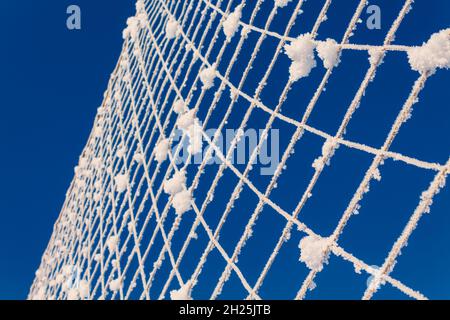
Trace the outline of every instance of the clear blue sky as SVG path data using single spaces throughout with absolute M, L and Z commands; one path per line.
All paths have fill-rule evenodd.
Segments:
M 27 294 L 73 175 L 73 168 L 86 141 L 110 74 L 117 60 L 122 44 L 121 32 L 127 17 L 134 13 L 133 1 L 80 0 L 40 1 L 25 0 L 0 2 L 0 31 L 2 38 L 0 83 L 1 87 L 0 146 L 2 151 L 0 161 L 0 299 L 23 299 Z M 352 218 L 339 243 L 350 252 L 372 265 L 380 265 L 417 204 L 419 195 L 433 178 L 432 173 L 397 162 L 387 161 L 381 170 L 383 179 L 363 201 L 360 215 Z M 448 247 L 450 240 L 450 193 L 448 187 L 437 196 L 431 215 L 425 217 L 411 239 L 392 275 L 431 298 L 450 298 L 450 251 Z M 347 130 L 347 139 L 379 147 L 418 74 L 410 70 L 404 53 L 388 54 Z M 448 138 L 450 112 L 448 107 L 450 71 L 440 71 L 430 79 L 415 107 L 412 120 L 406 124 L 391 149 L 423 160 L 444 163 L 449 156 L 450 142 Z M 300 219 L 325 236 L 332 231 L 372 159 L 367 154 L 341 147 L 324 173 Z M 346 52 L 308 123 L 333 135 L 368 66 L 365 52 Z M 323 139 L 306 134 L 299 144 L 273 194 L 273 200 L 289 211 L 294 208 L 312 174 L 311 162 L 319 155 Z M 450 3 L 445 0 L 416 0 L 413 11 L 407 17 L 397 33 L 396 44 L 419 44 L 433 33 L 450 25 Z M 294 230 L 261 291 L 265 298 L 292 297 L 308 270 L 298 260 L 297 242 L 305 235 Z M 329 264 L 316 280 L 318 287 L 307 298 L 360 298 L 368 276 L 355 274 L 351 265 L 333 256 Z M 258 221 L 261 225 L 244 251 L 239 263 L 252 284 L 268 256 L 258 253 L 271 251 L 282 227 L 286 222 L 267 207 Z M 298 120 L 324 71 L 320 65 L 311 73 L 311 77 L 295 84 L 282 113 Z M 254 209 L 256 200 L 249 190 L 245 190 L 236 205 L 238 214 L 230 216 L 230 223 L 224 227 L 221 239 L 225 248 L 231 251 L 242 231 L 240 227 Z M 373 32 L 360 27 L 351 41 L 357 43 L 380 44 L 403 1 L 397 0 L 373 0 L 382 7 L 382 30 Z M 343 29 L 356 5 L 357 0 L 336 1 L 320 31 L 320 39 L 342 37 Z M 288 59 L 284 56 L 270 81 L 280 81 L 280 85 L 269 86 L 262 94 L 261 100 L 273 109 L 281 87 L 287 80 Z M 206 296 L 222 270 L 223 263 L 215 253 L 210 259 L 204 277 L 196 290 Z M 66 9 L 69 4 L 78 4 L 82 11 L 82 31 L 70 31 L 65 28 Z M 307 12 L 317 13 L 322 1 L 306 1 L 304 22 L 296 25 L 293 35 L 310 30 L 312 21 Z M 214 222 L 214 210 L 227 202 L 236 180 L 225 175 L 224 181 L 231 182 L 221 186 L 222 199 L 205 215 Z M 251 92 L 259 81 L 268 58 L 262 55 L 243 91 Z M 233 276 L 224 289 L 223 298 L 246 296 Z M 374 298 L 406 298 L 403 294 L 386 284 Z M 293 129 L 284 124 L 276 122 L 284 148 Z M 273 29 L 281 33 L 290 4 L 274 23 Z M 251 125 L 261 128 L 268 117 L 259 111 L 251 120 Z M 262 189 L 269 181 L 254 174 L 250 177 Z M 251 36 L 242 54 L 248 56 L 257 36 Z M 266 0 L 259 22 L 267 15 L 270 0 Z M 274 43 L 267 42 L 267 53 L 274 49 Z M 242 114 L 237 112 L 229 122 L 237 121 Z M 186 271 L 194 265 L 193 261 L 186 264 Z M 200 233 L 199 246 L 204 243 Z
M 0 175 L 3 184 L 0 188 L 1 215 L 0 232 L 0 298 L 25 298 L 44 249 L 51 234 L 53 224 L 58 215 L 73 174 L 73 168 L 89 134 L 96 110 L 102 100 L 102 95 L 120 52 L 122 40 L 121 33 L 127 18 L 133 13 L 134 7 L 129 1 L 49 0 L 39 1 L 2 1 L 0 5 L 2 49 L 0 53 L 2 69 L 0 78 L 2 101 L 0 127 L 1 165 L 4 169 Z M 75 3 L 82 8 L 82 31 L 69 31 L 66 27 L 66 7 Z

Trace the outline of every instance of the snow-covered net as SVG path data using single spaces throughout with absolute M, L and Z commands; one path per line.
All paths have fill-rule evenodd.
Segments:
M 303 12 L 306 0 L 185 0 L 138 0 L 136 6 L 136 16 L 130 18 L 123 35 L 125 40 L 120 59 L 112 75 L 90 137 L 82 154 L 60 215 L 29 294 L 29 299 L 168 299 L 264 298 L 303 299 L 315 287 L 315 278 L 330 267 L 328 259 L 335 257 L 353 266 L 355 274 L 365 273 L 371 279 L 361 296 L 369 300 L 379 289 L 388 284 L 412 298 L 427 299 L 423 294 L 392 276 L 397 258 L 424 214 L 429 212 L 435 196 L 444 187 L 450 163 L 431 163 L 389 150 L 405 121 L 411 118 L 412 108 L 430 76 L 450 66 L 450 33 L 448 29 L 436 34 L 420 48 L 392 44 L 399 26 L 412 7 L 413 0 L 404 1 L 381 45 L 354 44 L 350 41 L 368 4 L 363 0 L 357 3 L 341 39 L 316 39 L 334 0 L 324 0 L 308 32 L 292 34 L 297 21 L 309 12 Z M 365 205 L 361 202 L 369 192 L 369 185 L 381 180 L 383 162 L 392 160 L 435 174 L 427 189 L 423 191 L 400 234 L 385 258 L 383 265 L 377 268 L 347 251 L 339 242 L 347 224 Z M 385 57 L 389 52 L 400 52 L 416 73 L 416 79 L 380 148 L 345 139 L 346 130 Z M 312 197 L 321 175 L 331 166 L 338 147 L 362 152 L 371 158 L 331 233 L 321 234 L 302 219 L 302 212 Z M 319 129 L 308 122 L 333 73 L 346 63 L 340 56 L 347 51 L 365 52 L 367 67 L 335 134 Z M 274 194 L 274 189 L 295 198 L 297 193 L 277 187 L 278 180 L 292 171 L 285 166 L 300 142 L 309 135 L 321 140 L 321 146 L 309 166 L 312 173 L 306 185 L 292 210 L 285 208 Z M 231 159 L 239 136 L 231 141 L 227 153 L 218 147 L 219 134 L 227 128 L 244 129 L 253 126 L 255 114 L 259 114 L 256 123 L 263 128 L 261 140 L 244 166 L 235 165 Z M 279 123 L 290 129 L 289 136 L 281 136 L 279 164 L 267 181 L 257 181 L 255 160 L 270 132 Z M 264 282 L 277 268 L 281 270 L 293 260 L 304 267 L 307 275 L 297 282 L 296 272 L 288 271 L 284 274 L 297 289 L 290 295 L 264 294 Z M 298 98 L 288 96 L 298 84 L 307 80 L 311 72 L 320 68 L 323 72 L 310 99 L 302 98 L 307 108 L 296 117 L 283 114 L 282 107 Z M 276 242 L 246 250 L 259 228 Z M 189 145 L 187 159 L 179 161 L 182 142 L 174 143 L 178 131 Z M 283 83 L 274 103 L 266 103 L 264 92 Z M 268 219 L 259 218 L 264 211 L 283 222 L 283 228 L 272 228 Z M 280 14 L 284 22 L 283 31 L 274 31 L 272 25 Z M 295 259 L 282 254 L 283 247 L 296 247 Z M 202 150 L 205 155 L 201 163 L 193 163 L 192 158 Z M 224 229 L 230 220 L 233 231 L 230 242 Z M 257 76 L 251 73 L 258 64 L 265 71 Z M 214 155 L 221 161 L 213 166 L 207 161 Z M 218 128 L 215 135 L 205 134 L 208 128 Z M 251 265 L 251 259 L 263 259 L 263 264 Z M 247 81 L 256 81 L 254 86 L 246 86 Z

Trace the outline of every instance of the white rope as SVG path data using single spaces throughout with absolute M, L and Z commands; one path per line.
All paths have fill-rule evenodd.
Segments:
M 165 299 L 170 288 L 188 286 L 193 295 L 211 252 L 217 252 L 226 264 L 209 298 L 218 299 L 231 274 L 236 275 L 250 299 L 263 299 L 259 292 L 284 243 L 289 240 L 293 225 L 309 236 L 322 237 L 300 220 L 300 215 L 325 167 L 318 166 L 293 212 L 288 212 L 270 197 L 296 144 L 306 131 L 324 140 L 373 156 L 373 160 L 331 236 L 325 251 L 353 264 L 356 270 L 362 270 L 376 279 L 363 294 L 363 299 L 370 299 L 383 283 L 388 283 L 414 299 L 427 299 L 424 295 L 390 276 L 398 256 L 423 215 L 429 211 L 434 197 L 444 186 L 450 167 L 450 160 L 445 164 L 424 161 L 389 150 L 403 123 L 409 119 L 412 107 L 431 73 L 422 73 L 415 83 L 381 148 L 372 147 L 344 138 L 345 131 L 367 88 L 373 79 L 385 53 L 391 51 L 409 52 L 410 47 L 392 44 L 396 32 L 412 5 L 413 0 L 406 0 L 381 46 L 349 43 L 366 4 L 365 0 L 360 1 L 338 46 L 339 50 L 378 50 L 382 54 L 371 63 L 336 133 L 330 134 L 307 123 L 334 69 L 327 69 L 300 121 L 283 115 L 281 110 L 294 83 L 288 80 L 275 107 L 271 108 L 260 99 L 286 43 L 296 40 L 290 33 L 303 7 L 304 0 L 296 0 L 283 34 L 271 31 L 272 23 L 281 9 L 273 6 L 262 28 L 254 25 L 263 1 L 245 1 L 173 0 L 139 0 L 137 7 L 138 29 L 126 38 L 118 63 L 112 74 L 90 136 L 80 158 L 78 169 L 67 193 L 66 199 L 30 290 L 29 298 L 52 299 L 128 299 L 135 297 L 142 299 Z M 379 270 L 348 252 L 338 244 L 340 235 L 368 189 L 370 183 L 386 159 L 392 159 L 420 169 L 436 171 L 435 176 Z M 286 221 L 272 252 L 262 254 L 268 257 L 254 284 L 236 263 L 258 223 L 258 217 L 266 205 Z M 169 150 L 166 162 L 156 162 L 156 145 L 165 139 L 173 144 L 177 131 L 174 103 L 179 99 L 197 115 L 203 114 L 201 135 L 207 146 L 203 161 L 196 166 L 190 153 L 182 165 L 178 164 L 181 148 L 187 137 L 185 132 L 174 151 Z M 239 139 L 234 138 L 225 154 L 218 145 L 220 134 L 224 132 L 233 111 L 243 106 L 238 99 L 249 104 L 240 123 L 233 125 L 235 129 L 244 130 L 255 110 L 263 111 L 268 117 L 258 145 L 250 154 L 250 158 L 242 173 L 231 160 Z M 295 129 L 266 189 L 261 191 L 249 178 L 252 166 L 276 119 Z M 190 185 L 185 186 L 194 200 L 198 187 L 202 185 L 204 172 L 214 154 L 221 161 L 203 202 L 191 201 L 192 212 L 176 215 L 172 209 L 174 196 L 165 197 L 163 183 L 177 173 L 195 170 Z M 258 202 L 231 254 L 227 252 L 219 240 L 221 232 L 244 186 L 257 196 Z M 233 174 L 238 181 L 213 230 L 204 216 L 226 170 Z M 278 44 L 253 95 L 243 89 L 263 45 L 268 40 Z M 238 6 L 251 9 L 247 22 L 239 20 L 237 26 L 242 30 L 229 42 L 222 33 L 225 21 Z M 250 33 L 255 33 L 257 41 L 237 84 L 232 83 L 230 76 L 239 60 Z M 199 246 L 194 239 L 199 230 L 208 237 L 193 271 L 186 271 L 182 268 L 190 246 Z M 316 38 L 332 2 L 326 0 L 310 32 L 311 42 L 320 44 Z M 202 86 L 201 70 L 213 69 L 216 83 L 212 101 L 208 101 L 208 88 Z M 320 271 L 311 270 L 300 286 L 295 298 L 303 299 Z M 206 131 L 218 106 L 226 109 L 213 137 L 207 136 Z M 180 235 L 179 228 L 189 213 L 194 216 L 180 245 L 174 247 L 173 240 Z M 222 102 L 223 93 L 227 90 L 234 93 L 227 107 Z M 164 277 L 162 288 L 157 293 L 152 283 L 159 277 Z M 168 37 L 168 22 L 174 25 L 174 37 Z M 334 154 L 323 154 L 323 162 L 329 162 Z M 234 51 L 227 62 L 226 53 L 232 46 Z M 119 177 L 125 180 L 125 187 L 121 190 Z M 162 265 L 171 267 L 163 276 Z M 81 282 L 88 284 L 87 294 L 82 288 Z M 225 72 L 219 66 L 226 60 Z M 78 284 L 71 283 L 72 277 L 77 277 Z M 158 248 L 158 238 L 163 243 Z M 136 154 L 143 156 L 136 161 Z

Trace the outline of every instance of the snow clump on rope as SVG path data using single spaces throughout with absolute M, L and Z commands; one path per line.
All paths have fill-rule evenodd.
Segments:
M 211 66 L 211 67 L 203 69 L 200 73 L 200 79 L 203 84 L 203 89 L 206 90 L 212 88 L 214 85 L 214 80 L 216 76 L 216 71 L 214 66 Z
M 340 47 L 338 43 L 334 40 L 332 39 L 328 39 L 325 41 L 319 42 L 317 45 L 317 51 L 319 56 L 322 60 L 325 68 L 330 69 L 334 67 L 337 67 L 340 62 Z
M 158 163 L 162 163 L 163 162 L 167 159 L 169 151 L 170 146 L 170 142 L 169 139 L 166 138 L 158 142 L 155 148 L 155 159 Z
M 300 261 L 306 264 L 309 269 L 320 272 L 323 268 L 323 264 L 327 262 L 328 258 L 326 250 L 329 243 L 329 238 L 323 238 L 319 236 L 312 235 L 302 238 L 299 244 L 300 252 Z
M 234 12 L 229 15 L 223 24 L 223 30 L 227 39 L 228 42 L 230 42 L 232 38 L 238 29 L 240 20 L 242 16 L 242 5 L 238 5 L 240 6 L 237 6 Z
M 179 25 L 177 20 L 172 17 L 171 17 L 167 23 L 165 28 L 166 36 L 169 40 L 173 39 L 178 35 L 180 26 Z
M 300 36 L 289 44 L 285 46 L 285 50 L 287 55 L 292 61 L 291 65 L 289 69 L 290 77 L 290 81 L 294 82 L 300 79 L 308 76 L 313 68 L 316 67 L 316 61 L 314 55 L 314 50 L 316 47 L 316 45 L 312 38 L 310 34 L 305 34 Z
M 282 8 L 288 5 L 288 3 L 292 1 L 293 0 L 275 0 L 275 6 L 281 8 Z
M 171 179 L 165 181 L 163 186 L 164 188 L 165 193 L 169 194 L 170 195 L 174 195 L 182 191 L 185 187 L 186 180 L 186 176 L 184 171 L 179 171 L 175 173 Z
M 192 300 L 191 293 L 191 282 L 189 281 L 187 282 L 177 290 L 173 290 L 170 292 L 170 296 L 171 300 Z
M 432 35 L 428 41 L 419 47 L 414 47 L 408 50 L 408 58 L 412 69 L 421 73 L 429 72 L 434 73 L 439 68 L 450 69 L 450 28 L 441 31 Z
M 126 174 L 119 174 L 114 178 L 116 185 L 116 189 L 118 193 L 120 193 L 124 192 L 127 188 L 128 180 L 128 175 Z

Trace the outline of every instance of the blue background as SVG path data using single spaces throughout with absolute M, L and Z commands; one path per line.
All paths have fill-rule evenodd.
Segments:
M 2 1 L 0 5 L 2 48 L 1 53 L 2 69 L 0 77 L 2 105 L 0 144 L 2 149 L 0 162 L 4 169 L 0 175 L 3 182 L 0 192 L 1 205 L 0 242 L 0 298 L 25 298 L 34 276 L 34 271 L 39 265 L 40 257 L 50 237 L 53 224 L 59 214 L 65 194 L 73 175 L 73 170 L 90 131 L 97 108 L 101 103 L 104 89 L 120 53 L 122 40 L 121 33 L 128 16 L 134 14 L 134 5 L 127 1 L 58 1 L 50 0 L 38 1 L 28 0 L 24 1 Z M 82 31 L 69 31 L 66 27 L 66 8 L 72 4 L 78 4 L 82 11 Z
M 0 53 L 2 64 L 0 79 L 2 101 L 0 121 L 0 168 L 0 299 L 24 299 L 27 294 L 73 175 L 73 169 L 90 131 L 96 111 L 121 49 L 121 33 L 127 17 L 134 14 L 134 3 L 126 1 L 29 1 L 0 3 L 1 33 L 4 45 Z M 372 184 L 372 190 L 363 200 L 360 215 L 351 218 L 340 240 L 342 247 L 372 265 L 380 265 L 417 204 L 420 193 L 427 188 L 435 173 L 388 160 L 381 170 L 382 182 Z M 450 298 L 450 249 L 449 188 L 436 196 L 431 215 L 424 217 L 391 275 L 431 298 Z M 410 70 L 405 53 L 389 53 L 348 127 L 346 138 L 379 148 L 418 75 Z M 391 150 L 427 161 L 445 163 L 450 145 L 448 134 L 450 112 L 448 108 L 450 71 L 438 71 L 428 82 L 414 108 L 413 118 L 402 128 Z M 342 146 L 324 172 L 300 218 L 317 232 L 325 236 L 332 231 L 371 161 L 371 156 Z M 341 64 L 333 74 L 308 123 L 333 135 L 368 67 L 367 52 L 344 51 Z M 287 211 L 293 210 L 312 174 L 311 162 L 320 154 L 323 139 L 306 133 L 288 162 L 288 170 L 281 177 L 272 199 Z M 417 0 L 398 31 L 395 44 L 421 44 L 433 33 L 450 25 L 450 3 L 444 0 Z M 291 240 L 284 246 L 260 292 L 264 298 L 292 297 L 308 270 L 298 260 L 298 242 L 304 234 L 293 230 Z M 253 285 L 276 240 L 285 222 L 266 206 L 262 213 L 254 234 L 243 253 L 238 265 Z M 332 256 L 328 267 L 316 278 L 317 288 L 307 298 L 359 298 L 364 291 L 367 275 L 356 275 L 351 264 Z M 295 83 L 282 110 L 283 114 L 299 120 L 324 71 L 319 60 L 310 77 Z M 221 241 L 227 252 L 231 253 L 258 199 L 245 187 L 236 207 L 239 214 L 231 215 L 222 233 Z M 328 19 L 319 29 L 319 39 L 340 38 L 357 4 L 357 0 L 347 0 L 344 5 L 338 0 L 330 8 Z M 351 39 L 351 43 L 380 44 L 404 1 L 371 1 L 382 7 L 382 30 L 369 32 L 362 24 Z M 273 109 L 287 79 L 288 58 L 283 54 L 260 99 Z M 225 264 L 216 252 L 211 254 L 197 288 L 200 297 L 207 297 Z M 277 43 L 269 40 L 265 42 L 254 68 L 242 91 L 254 92 Z M 291 32 L 292 36 L 309 31 L 324 1 L 306 1 L 303 14 Z M 205 219 L 213 226 L 218 220 L 214 206 L 222 210 L 237 180 L 228 171 L 224 176 L 220 191 L 223 195 L 205 214 Z M 66 30 L 66 7 L 71 4 L 80 5 L 82 12 L 82 31 Z M 225 286 L 222 298 L 245 298 L 245 293 L 234 274 Z M 272 30 L 282 33 L 294 2 L 275 18 Z M 281 146 L 285 148 L 294 129 L 278 120 L 273 125 L 280 130 Z M 387 284 L 376 294 L 375 298 L 407 298 Z M 268 116 L 256 109 L 248 127 L 262 128 Z M 255 169 L 249 176 L 261 190 L 266 186 L 271 177 L 261 177 Z M 266 1 L 254 24 L 261 27 L 271 7 L 271 1 Z M 248 59 L 258 35 L 251 33 L 241 54 Z M 235 36 L 218 70 L 224 72 L 237 40 Z M 237 123 L 244 111 L 237 106 L 230 123 Z M 209 186 L 200 184 L 197 199 L 201 200 Z M 197 261 L 193 253 L 185 268 L 190 271 Z M 236 68 L 237 72 L 230 75 L 235 84 L 243 69 Z M 244 9 L 243 21 L 249 21 L 249 10 Z M 179 233 L 192 222 L 187 218 Z M 202 250 L 204 235 L 198 234 Z

